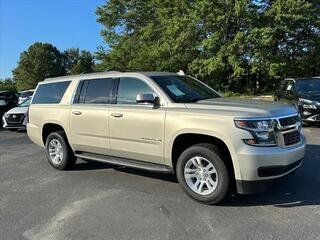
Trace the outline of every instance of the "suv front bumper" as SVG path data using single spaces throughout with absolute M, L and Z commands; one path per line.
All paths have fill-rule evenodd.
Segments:
M 5 117 L 3 115 L 2 120 L 2 127 L 8 129 L 18 129 L 25 130 L 26 128 L 27 120 L 24 116 L 22 120 L 23 121 L 20 121 L 16 123 L 8 123 Z
M 305 139 L 304 136 L 299 144 L 289 147 L 256 147 L 245 145 L 238 153 L 238 158 L 240 169 L 241 179 L 236 179 L 237 192 L 241 194 L 251 194 L 265 191 L 276 179 L 286 176 L 301 166 L 305 153 Z

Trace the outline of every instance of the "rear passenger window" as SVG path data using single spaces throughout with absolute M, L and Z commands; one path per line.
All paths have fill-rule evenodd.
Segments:
M 135 78 L 127 77 L 123 77 L 125 78 L 121 78 L 119 84 L 118 88 L 117 103 L 120 104 L 136 104 L 136 98 L 138 94 L 149 94 L 147 93 L 153 94 L 152 90 L 146 83 L 139 79 Z
M 112 102 L 112 101 L 113 79 L 96 79 L 92 80 L 86 80 L 84 85 L 82 86 L 87 88 L 85 89 L 87 90 L 81 91 L 81 92 L 84 97 L 80 97 L 80 103 L 91 104 L 108 104 Z
M 55 104 L 60 103 L 61 100 L 63 96 L 71 81 L 66 81 L 62 82 L 48 83 L 39 85 L 35 94 L 32 101 L 32 104 Z

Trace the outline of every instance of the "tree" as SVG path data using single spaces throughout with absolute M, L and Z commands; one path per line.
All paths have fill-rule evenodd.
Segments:
M 71 48 L 66 50 L 65 50 L 63 54 L 65 58 L 65 65 L 67 74 L 79 74 L 85 72 L 93 72 L 95 63 L 94 62 L 94 57 L 89 51 L 85 51 L 85 50 L 80 51 L 79 48 Z
M 96 55 L 101 62 L 100 67 L 124 70 L 144 70 L 177 71 L 181 69 L 193 75 L 219 89 L 226 89 L 236 91 L 242 91 L 254 89 L 257 81 L 266 89 L 271 89 L 273 84 L 283 77 L 300 75 L 307 76 L 318 75 L 320 63 L 320 14 L 319 1 L 291 0 L 215 0 L 202 0 L 198 1 L 186 0 L 135 0 L 127 1 L 111 0 L 96 9 L 97 20 L 103 27 L 101 34 L 108 46 L 107 50 L 100 48 Z
M 9 78 L 4 78 L 6 79 L 0 79 L 0 91 L 5 90 L 9 90 L 15 92 L 17 91 L 17 88 L 16 83 L 13 79 Z
M 17 86 L 19 90 L 35 88 L 38 82 L 42 81 L 46 78 L 60 76 L 66 73 L 64 65 L 64 57 L 57 48 L 52 45 L 48 43 L 43 43 L 37 42 L 30 46 L 27 51 L 21 52 L 17 67 L 13 71 L 13 79 L 17 82 Z

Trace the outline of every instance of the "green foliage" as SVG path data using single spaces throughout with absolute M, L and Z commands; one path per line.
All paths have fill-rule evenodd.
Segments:
M 20 59 L 17 66 L 13 71 L 13 79 L 17 82 L 17 86 L 19 90 L 35 88 L 38 82 L 42 81 L 46 78 L 60 76 L 66 73 L 64 65 L 64 58 L 60 51 L 56 48 L 50 44 L 46 43 L 35 43 L 29 47 L 27 51 L 22 52 L 20 55 Z
M 98 68 L 105 69 L 109 68 L 121 70 L 142 70 L 177 71 L 181 69 L 218 89 L 234 91 L 244 91 L 255 89 L 256 81 L 264 89 L 269 89 L 281 79 L 285 77 L 308 76 L 320 75 L 320 1 L 288 0 L 254 0 L 201 0 L 197 1 L 187 0 L 132 0 L 128 1 L 116 0 L 110 0 L 96 9 L 97 21 L 104 27 L 101 33 L 108 47 L 107 51 L 101 46 L 96 54 L 97 59 L 101 61 Z
M 9 78 L 4 78 L 6 79 L 0 79 L 0 91 L 5 90 L 9 90 L 15 92 L 17 92 L 17 88 L 16 83 L 15 81 Z
M 65 63 L 66 70 L 67 74 L 79 74 L 84 72 L 88 73 L 94 71 L 94 56 L 88 51 L 83 50 L 81 51 L 77 48 L 71 48 L 64 51 Z
M 13 78 L 16 84 L 18 90 L 22 90 L 35 88 L 38 82 L 50 77 L 62 76 L 66 74 L 78 74 L 84 72 L 92 72 L 94 69 L 94 56 L 90 52 L 82 50 L 81 52 L 78 48 L 71 48 L 66 50 L 62 53 L 55 47 L 48 43 L 41 43 L 37 42 L 30 46 L 27 51 L 22 52 L 17 67 L 13 71 Z

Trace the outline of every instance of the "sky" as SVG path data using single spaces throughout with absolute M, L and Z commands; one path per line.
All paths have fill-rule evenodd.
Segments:
M 74 47 L 87 50 L 94 52 L 99 44 L 104 43 L 100 35 L 101 25 L 96 22 L 96 18 L 95 11 L 96 7 L 104 4 L 106 0 L 0 0 L 0 78 L 12 77 L 12 71 L 16 66 L 21 52 L 27 50 L 29 46 L 36 42 L 45 42 L 50 43 L 62 51 L 68 48 Z

